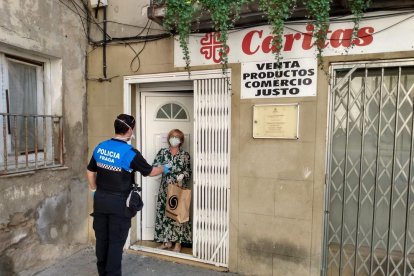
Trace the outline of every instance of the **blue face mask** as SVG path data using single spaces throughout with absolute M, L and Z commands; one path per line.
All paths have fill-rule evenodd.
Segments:
M 171 137 L 169 140 L 170 145 L 173 147 L 177 147 L 181 142 L 179 138 L 175 137 Z

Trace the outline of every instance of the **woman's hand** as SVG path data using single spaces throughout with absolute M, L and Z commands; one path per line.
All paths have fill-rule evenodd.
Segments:
M 165 175 L 170 173 L 171 171 L 171 166 L 167 164 L 163 165 L 163 174 Z
M 184 174 L 181 174 L 177 176 L 177 185 L 180 187 L 184 186 L 181 184 L 183 184 L 182 181 L 184 178 Z
M 177 181 L 180 182 L 184 179 L 184 174 L 181 174 L 177 176 Z

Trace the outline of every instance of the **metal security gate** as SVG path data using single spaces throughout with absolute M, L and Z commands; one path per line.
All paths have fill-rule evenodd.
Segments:
M 414 62 L 408 61 L 389 63 L 359 63 L 351 66 L 346 64 L 334 66 L 332 71 L 333 81 L 330 104 L 329 143 L 327 169 L 326 209 L 323 260 L 323 275 L 414 275 L 414 191 L 413 132 Z
M 204 262 L 210 263 L 220 266 L 228 267 L 229 251 L 229 219 L 230 175 L 230 112 L 231 102 L 228 79 L 222 78 L 194 80 L 194 154 L 197 158 L 193 162 L 194 195 L 193 202 L 194 209 L 193 226 L 193 255 Z

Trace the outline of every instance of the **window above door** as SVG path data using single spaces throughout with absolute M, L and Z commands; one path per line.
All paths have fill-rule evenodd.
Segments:
M 187 121 L 188 119 L 188 115 L 184 107 L 179 104 L 175 103 L 169 103 L 162 105 L 158 110 L 156 114 L 156 120 L 183 120 Z

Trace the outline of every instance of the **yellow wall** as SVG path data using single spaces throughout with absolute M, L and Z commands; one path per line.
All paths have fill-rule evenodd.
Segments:
M 320 275 L 323 225 L 324 188 L 328 95 L 328 76 L 322 71 L 318 70 L 317 97 L 274 99 L 240 100 L 240 64 L 232 64 L 232 68 L 231 145 L 231 202 L 230 225 L 230 270 L 249 275 Z M 88 81 L 89 153 L 98 142 L 112 136 L 112 123 L 115 116 L 123 111 L 123 76 L 128 75 L 184 71 L 173 67 L 173 39 L 166 39 L 154 42 L 149 42 L 140 56 L 141 68 L 136 74 L 129 67 L 134 54 L 127 45 L 108 46 L 108 77 L 118 76 L 107 82 Z M 252 139 L 252 126 L 253 104 L 300 103 L 299 128 L 300 139 L 296 140 L 270 139 Z M 400 53 L 324 58 L 324 65 L 327 70 L 331 62 L 344 61 L 370 60 L 413 57 L 413 53 Z M 89 77 L 100 77 L 102 73 L 102 49 L 95 49 L 89 56 Z M 217 66 L 192 67 L 193 70 L 217 69 Z M 132 44 L 137 52 L 144 44 Z

